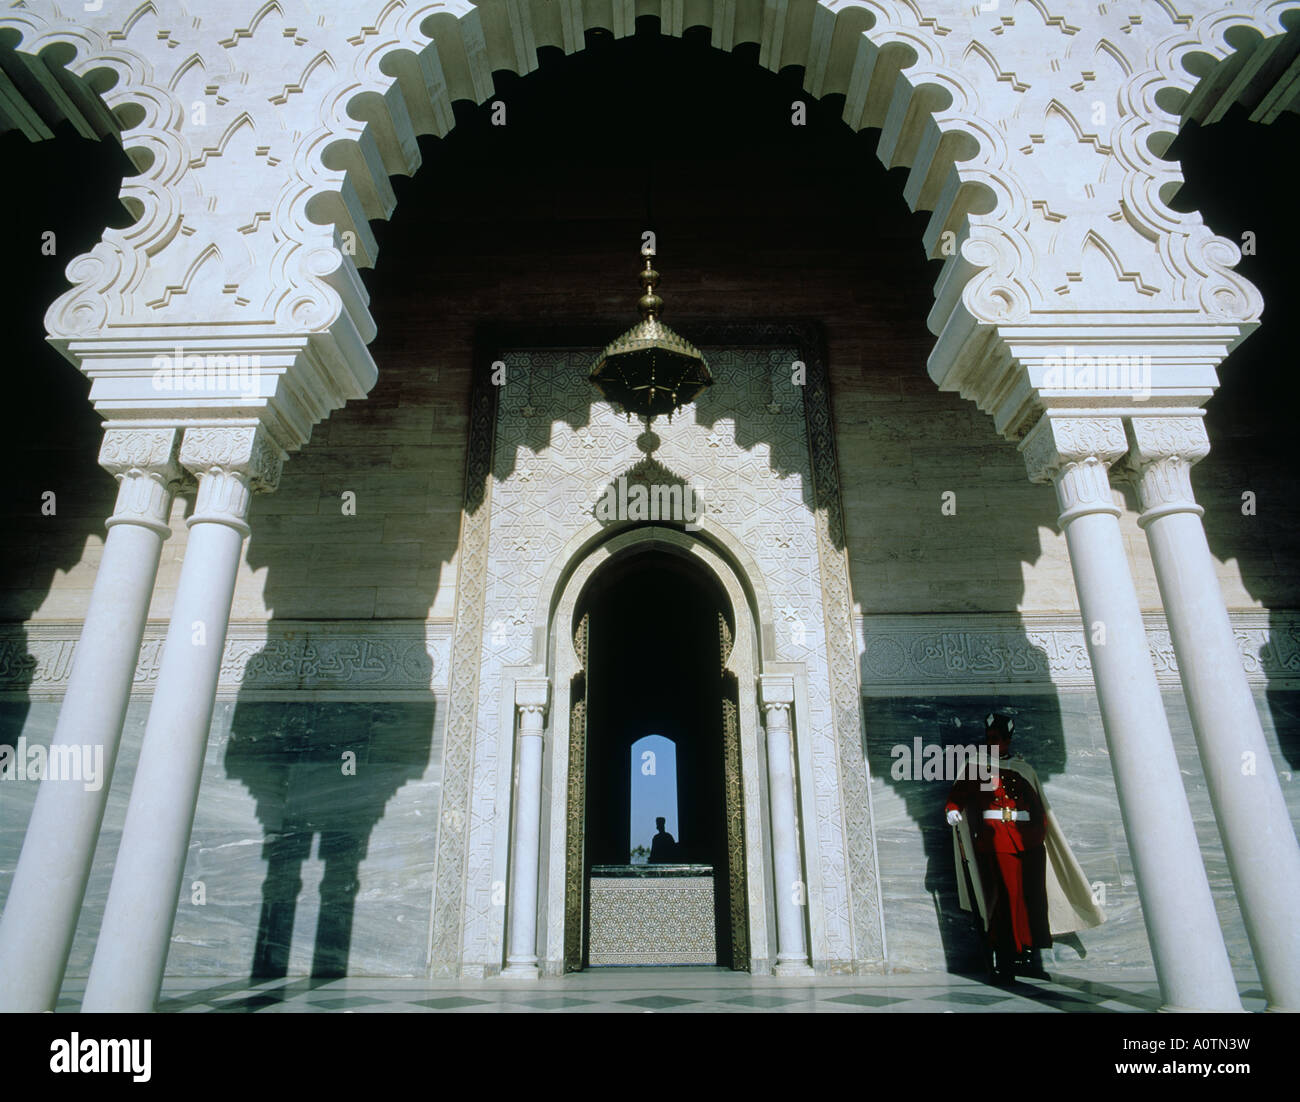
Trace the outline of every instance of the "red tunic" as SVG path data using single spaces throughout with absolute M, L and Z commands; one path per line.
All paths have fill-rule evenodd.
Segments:
M 1046 884 L 1045 813 L 1042 800 L 1033 783 L 1009 767 L 998 770 L 996 788 L 984 790 L 978 777 L 959 780 L 951 789 L 945 811 L 958 810 L 967 818 L 983 875 L 991 877 L 1001 888 L 990 921 L 988 935 L 993 944 L 1018 953 L 1030 948 L 1044 948 L 1052 945 L 1047 920 Z M 1028 813 L 1028 820 L 986 819 L 983 812 L 1007 810 Z

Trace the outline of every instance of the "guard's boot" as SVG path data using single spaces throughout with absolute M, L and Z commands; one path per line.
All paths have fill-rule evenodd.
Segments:
M 1011 984 L 1015 981 L 1016 967 L 1016 955 L 1012 952 L 1000 949 L 996 951 L 996 965 L 993 976 L 992 982 L 1001 985 Z
M 1049 975 L 1043 967 L 1040 950 L 1036 948 L 1031 948 L 1022 953 L 1015 968 L 1019 974 L 1024 976 L 1041 979 L 1050 979 Z

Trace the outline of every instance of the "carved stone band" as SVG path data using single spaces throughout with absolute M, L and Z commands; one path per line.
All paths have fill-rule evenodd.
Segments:
M 173 497 L 185 474 L 177 458 L 181 432 L 174 428 L 134 428 L 106 427 L 99 457 L 100 465 L 115 475 L 120 484 L 114 513 L 105 523 L 110 528 L 119 524 L 136 524 L 152 530 L 164 539 L 170 535 L 169 519 Z
M 1128 460 L 1128 475 L 1135 483 L 1142 512 L 1138 522 L 1143 528 L 1159 517 L 1183 511 L 1202 516 L 1204 511 L 1196 502 L 1190 479 L 1191 467 L 1209 454 L 1210 447 L 1203 419 L 1198 415 L 1167 417 L 1134 417 L 1127 423 L 1131 448 Z
M 252 493 L 258 491 L 272 492 L 278 484 L 285 454 L 260 425 L 235 425 L 231 426 L 203 426 L 186 429 L 180 452 L 180 463 L 198 477 L 198 490 L 194 514 L 187 520 L 190 526 L 200 523 L 222 523 L 234 528 L 246 536 L 249 531 L 245 518 Z
M 1109 465 L 1128 452 L 1122 419 L 1115 417 L 1069 417 L 1048 415 L 1043 416 L 1020 445 L 1031 482 L 1054 482 L 1062 512 L 1058 520 L 1063 528 L 1079 516 L 1096 513 L 1122 514 L 1109 484 Z

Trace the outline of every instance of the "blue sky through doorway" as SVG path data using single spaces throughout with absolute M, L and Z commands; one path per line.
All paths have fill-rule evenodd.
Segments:
M 662 735 L 650 734 L 634 742 L 631 749 L 630 776 L 630 864 L 646 863 L 656 828 L 655 819 L 661 816 L 666 819 L 665 828 L 679 843 L 678 828 L 677 777 L 676 749 L 673 741 Z

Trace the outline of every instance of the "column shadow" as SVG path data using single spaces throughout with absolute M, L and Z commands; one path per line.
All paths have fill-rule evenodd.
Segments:
M 242 781 L 257 801 L 257 815 L 266 833 L 261 855 L 266 864 L 257 936 L 249 972 L 254 979 L 289 975 L 305 863 L 314 854 L 324 865 L 310 968 L 311 977 L 346 976 L 353 939 L 354 915 L 362 862 L 368 857 L 370 837 L 391 798 L 407 782 L 422 776 L 429 761 L 435 706 L 431 694 L 428 699 L 397 702 L 301 702 L 239 701 L 225 758 L 226 774 Z M 355 763 L 356 773 L 347 772 L 349 756 Z
M 1029 484 L 1022 459 L 994 430 L 987 417 L 954 395 L 935 393 L 921 377 L 912 387 L 902 367 L 881 368 L 863 385 L 849 396 L 853 406 L 835 406 L 838 450 L 865 456 L 856 470 L 843 473 L 852 594 L 865 617 L 859 659 L 865 722 L 865 753 L 877 795 L 874 810 L 890 967 L 982 974 L 987 963 L 978 919 L 960 908 L 951 829 L 943 811 L 954 778 L 913 761 L 918 747 L 983 746 L 986 714 L 999 711 L 1015 717 L 1013 750 L 1028 761 L 1046 786 L 1057 780 L 1073 782 L 1057 794 L 1056 814 L 1086 872 L 1118 886 L 1128 857 L 1124 836 L 1110 830 L 1116 799 L 1091 688 L 1063 696 L 1053 681 L 1053 670 L 1086 671 L 1088 661 L 1081 633 L 1078 612 L 1051 614 L 1051 629 L 1029 628 L 1017 610 L 1042 600 L 1026 593 L 1026 567 L 1043 558 L 1043 532 L 1056 530 L 1056 503 L 1051 487 Z M 1083 959 L 1088 934 L 1055 940 L 1060 959 Z M 1076 713 L 1074 745 L 1067 746 L 1065 712 Z M 940 509 L 947 491 L 955 494 L 955 513 Z M 914 328 L 924 329 L 923 311 L 915 306 Z M 1093 806 L 1110 809 L 1104 816 L 1080 814 Z

